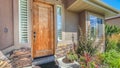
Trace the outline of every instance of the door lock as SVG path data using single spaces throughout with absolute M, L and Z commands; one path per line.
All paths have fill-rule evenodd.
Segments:
M 36 32 L 33 32 L 33 35 L 35 41 L 36 36 Z

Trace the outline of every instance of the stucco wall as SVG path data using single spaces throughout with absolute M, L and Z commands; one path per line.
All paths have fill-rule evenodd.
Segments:
M 78 13 L 71 12 L 67 10 L 65 10 L 65 32 L 64 30 L 65 34 L 65 40 L 68 41 L 72 41 L 72 35 L 74 37 L 74 41 L 77 41 L 77 37 L 78 27 L 79 17 Z
M 14 44 L 13 41 L 14 36 L 13 38 L 14 34 L 13 36 L 14 33 L 13 32 L 13 16 L 12 12 L 13 14 L 12 10 L 13 12 L 12 6 L 13 8 L 12 4 L 12 0 L 0 0 L 0 51 L 2 48 L 2 50 L 11 46 Z
M 119 27 L 120 27 L 120 17 L 117 18 L 109 19 L 105 21 L 107 25 L 108 24 L 111 25 L 115 25 Z

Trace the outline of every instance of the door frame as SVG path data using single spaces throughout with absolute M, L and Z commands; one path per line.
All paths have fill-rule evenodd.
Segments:
M 34 21 L 33 14 L 34 6 L 33 8 L 34 2 L 38 2 L 46 4 L 53 6 L 53 55 L 55 55 L 56 45 L 56 31 L 55 28 L 56 28 L 55 24 L 56 26 L 55 21 L 55 5 L 50 3 L 39 0 L 32 0 L 31 3 L 31 24 L 32 22 L 31 27 L 31 55 L 33 60 L 34 58 L 33 54 L 34 56 L 33 51 L 34 51 L 33 48 L 34 45 L 32 44 L 34 43 L 33 40 L 33 31 L 34 33 L 33 28 L 33 23 Z

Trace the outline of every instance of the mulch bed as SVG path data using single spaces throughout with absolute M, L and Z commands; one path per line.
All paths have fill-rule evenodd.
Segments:
M 32 60 L 31 53 L 31 49 L 29 48 L 22 48 L 20 49 L 19 49 L 12 51 L 9 58 L 13 67 L 14 68 L 21 68 L 29 66 L 32 66 Z

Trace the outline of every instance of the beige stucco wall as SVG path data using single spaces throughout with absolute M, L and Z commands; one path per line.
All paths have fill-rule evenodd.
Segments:
M 120 17 L 117 18 L 109 19 L 105 21 L 105 23 L 111 25 L 115 25 L 119 27 L 120 27 Z
M 13 45 L 14 43 L 14 45 L 10 47 L 3 50 L 2 49 L 3 53 L 7 53 L 14 49 L 18 49 L 22 47 L 30 47 L 31 42 L 27 43 L 24 44 L 19 42 L 19 0 L 10 0 L 12 1 L 12 5 L 13 5 L 11 9 L 13 10 L 12 14 L 13 12 L 13 24 L 12 25 L 14 29 L 13 30 L 13 34 L 11 34 L 15 36 L 12 38 L 14 41 Z M 29 33 L 31 31 L 29 27 Z M 7 12 L 10 14 L 12 13 Z M 30 24 L 31 23 L 27 24 L 30 25 Z M 29 37 L 30 39 L 30 34 Z M 4 2 L 6 2 L 5 0 Z
M 72 11 L 65 10 L 65 31 L 64 29 L 65 35 L 65 40 L 68 41 L 72 41 L 72 36 L 74 36 L 74 41 L 77 41 L 77 37 L 78 27 L 79 17 L 78 13 L 70 12 Z
M 13 30 L 13 14 L 12 10 L 13 12 L 12 5 L 12 0 L 0 0 L 0 50 L 2 50 L 11 46 L 13 46 L 14 43 L 13 39 L 14 38 L 13 35 L 14 37 L 13 33 L 14 35 Z

